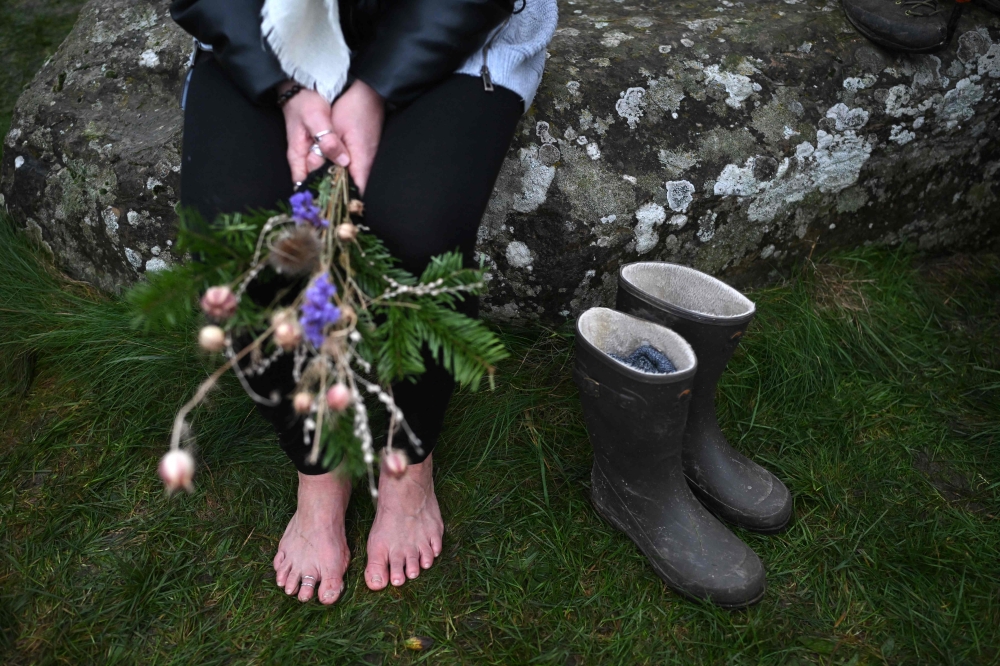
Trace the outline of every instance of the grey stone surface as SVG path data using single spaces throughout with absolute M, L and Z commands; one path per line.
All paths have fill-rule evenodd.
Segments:
M 192 41 L 169 19 L 166 2 L 146 0 L 93 0 L 84 7 L 74 28 L 55 55 L 40 70 L 18 102 L 5 144 L 0 190 L 12 217 L 54 254 L 59 265 L 74 278 L 88 281 L 106 291 L 116 291 L 137 279 L 145 271 L 158 269 L 177 260 L 171 253 L 179 179 L 181 124 L 179 101 Z
M 996 177 L 1000 162 L 997 94 L 1000 87 L 1000 19 L 976 7 L 968 8 L 951 46 L 936 55 L 900 56 L 882 51 L 854 33 L 835 1 L 799 0 L 638 3 L 610 0 L 565 0 L 540 94 L 520 125 L 480 231 L 479 249 L 491 272 L 484 311 L 491 319 L 560 322 L 590 306 L 612 302 L 617 265 L 633 260 L 668 260 L 692 265 L 740 285 L 764 282 L 810 253 L 837 247 L 910 242 L 930 251 L 980 247 L 998 242 Z M 2 163 L 2 190 L 13 216 L 50 248 L 68 273 L 111 291 L 176 258 L 168 252 L 178 180 L 180 125 L 179 97 L 189 40 L 169 22 L 163 2 L 92 0 L 73 33 L 19 102 Z

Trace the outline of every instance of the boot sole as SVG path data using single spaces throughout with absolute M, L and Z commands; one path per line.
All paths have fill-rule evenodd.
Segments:
M 649 564 L 657 574 L 668 586 L 673 592 L 688 600 L 703 603 L 708 603 L 727 610 L 734 610 L 744 608 L 760 602 L 766 593 L 766 582 L 759 595 L 745 602 L 733 604 L 722 603 L 689 594 L 677 586 L 666 573 L 659 568 L 642 543 L 632 537 L 630 529 L 617 518 L 606 512 L 602 508 L 594 498 L 592 490 L 590 496 L 591 503 L 598 515 L 611 526 L 625 535 L 636 545 L 646 558 Z
M 919 54 L 936 52 L 947 46 L 949 40 L 934 46 L 917 49 L 897 44 L 875 35 L 862 25 L 854 21 L 852 17 L 846 12 L 844 12 L 845 16 L 855 29 L 863 36 L 874 43 L 895 52 Z
M 685 478 L 694 495 L 706 509 L 722 521 L 761 535 L 774 535 L 779 534 L 787 530 L 791 523 L 791 515 L 781 524 L 775 527 L 765 528 L 760 528 L 749 525 L 736 519 L 725 516 L 712 505 L 718 505 L 723 503 L 718 502 L 707 493 L 694 484 L 695 483 L 685 474 Z M 706 501 L 706 498 L 712 502 Z

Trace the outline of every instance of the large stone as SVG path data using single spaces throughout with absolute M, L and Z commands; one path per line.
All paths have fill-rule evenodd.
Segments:
M 767 280 L 806 255 L 836 247 L 911 242 L 928 251 L 980 247 L 997 241 L 995 176 L 1000 167 L 997 91 L 1000 86 L 1000 20 L 980 9 L 968 8 L 951 45 L 939 54 L 907 57 L 886 53 L 855 34 L 835 2 L 812 1 L 626 4 L 618 1 L 566 0 L 539 96 L 520 126 L 481 228 L 479 249 L 491 271 L 484 311 L 492 318 L 559 322 L 589 306 L 611 302 L 617 266 L 633 260 L 670 260 L 692 265 L 742 285 Z M 2 164 L 3 192 L 14 216 L 48 246 L 68 272 L 108 290 L 117 290 L 146 271 L 178 259 L 169 254 L 179 161 L 180 114 L 177 104 L 190 40 L 170 24 L 161 2 L 91 0 L 70 37 L 19 102 Z
M 70 275 L 112 292 L 135 281 L 144 271 L 157 269 L 176 261 L 169 249 L 173 239 L 180 166 L 181 119 L 179 102 L 192 42 L 169 18 L 166 2 L 145 0 L 92 0 L 83 8 L 74 29 L 18 101 L 6 141 L 2 169 L 2 194 L 14 219 L 54 254 L 59 265 Z

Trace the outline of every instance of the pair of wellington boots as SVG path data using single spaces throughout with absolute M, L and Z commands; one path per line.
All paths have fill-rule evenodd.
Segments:
M 731 447 L 717 423 L 715 404 L 716 385 L 756 309 L 749 299 L 719 280 L 688 267 L 660 262 L 643 262 L 626 265 L 619 270 L 616 309 L 590 308 L 577 321 L 575 380 L 579 388 L 594 457 L 592 473 L 592 501 L 599 514 L 636 543 L 668 586 L 686 597 L 708 601 L 725 608 L 739 608 L 760 601 L 765 591 L 764 569 L 758 556 L 722 523 L 721 519 L 759 533 L 776 533 L 786 527 L 792 512 L 791 494 L 778 478 Z M 668 375 L 642 372 L 611 356 L 625 357 L 646 343 L 662 351 L 677 369 Z

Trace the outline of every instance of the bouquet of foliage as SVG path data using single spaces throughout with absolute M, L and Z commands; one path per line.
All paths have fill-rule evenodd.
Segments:
M 286 395 L 260 396 L 251 389 L 245 375 L 265 371 L 280 355 L 293 355 L 294 410 L 302 415 L 304 446 L 311 446 L 309 462 L 343 460 L 355 474 L 367 473 L 371 492 L 376 495 L 373 470 L 376 454 L 364 395 L 374 396 L 389 415 L 384 465 L 391 474 L 405 474 L 407 457 L 392 447 L 393 436 L 401 431 L 418 452 L 421 444 L 392 398 L 391 384 L 424 373 L 424 347 L 462 385 L 477 389 L 484 375 L 492 381 L 494 364 L 507 355 L 502 343 L 483 323 L 455 311 L 455 301 L 483 288 L 483 269 L 466 269 L 457 251 L 435 257 L 419 278 L 401 269 L 380 240 L 358 221 L 363 218 L 363 203 L 350 197 L 349 180 L 344 168 L 333 167 L 314 191 L 303 191 L 291 196 L 291 211 L 222 215 L 209 225 L 182 213 L 175 248 L 196 258 L 178 267 L 153 274 L 129 293 L 139 327 L 175 326 L 184 321 L 197 301 L 207 321 L 198 334 L 198 344 L 207 352 L 224 354 L 226 361 L 200 385 L 175 416 L 169 451 L 160 462 L 160 473 L 169 491 L 191 487 L 194 459 L 184 447 L 191 439 L 188 416 L 226 371 L 232 370 L 255 402 L 274 406 Z M 252 281 L 283 280 L 272 303 L 261 306 L 245 296 Z M 233 340 L 252 340 L 237 352 Z

